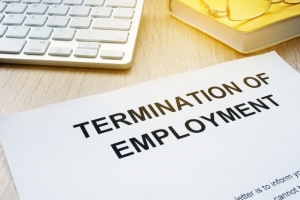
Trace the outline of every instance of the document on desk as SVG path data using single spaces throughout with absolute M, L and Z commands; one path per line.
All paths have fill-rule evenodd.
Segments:
M 143 200 L 247 200 L 300 200 L 300 74 L 281 59 L 274 51 L 263 55 L 241 59 L 140 84 L 111 92 L 64 102 L 24 112 L 0 117 L 0 137 L 19 196 L 21 200 L 114 200 L 118 199 Z

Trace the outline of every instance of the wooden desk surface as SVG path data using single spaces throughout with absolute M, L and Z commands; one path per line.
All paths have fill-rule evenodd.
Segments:
M 168 0 L 145 0 L 144 10 L 141 22 L 140 30 L 136 48 L 135 57 L 132 68 L 125 70 L 115 70 L 93 69 L 40 66 L 5 64 L 0 64 L 0 115 L 10 114 L 80 97 L 102 93 L 158 78 L 187 71 L 206 67 L 223 62 L 272 51 L 276 51 L 287 63 L 300 72 L 300 37 L 281 44 L 250 55 L 243 55 L 234 51 L 221 43 L 173 18 L 168 12 Z M 0 142 L 0 200 L 19 200 L 2 147 Z

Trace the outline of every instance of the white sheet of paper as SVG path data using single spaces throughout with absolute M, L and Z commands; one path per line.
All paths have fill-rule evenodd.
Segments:
M 266 54 L 225 63 L 152 81 L 103 94 L 68 101 L 24 112 L 0 117 L 0 138 L 21 200 L 114 200 L 118 199 L 143 200 L 189 199 L 222 200 L 279 200 L 284 199 L 295 200 L 300 198 L 300 75 L 281 59 L 274 51 Z M 157 109 L 158 103 L 167 107 L 167 102 L 173 107 Z M 148 112 L 149 116 L 140 114 L 143 109 Z M 85 137 L 82 129 L 85 129 L 89 137 Z M 115 146 L 116 152 L 111 145 L 121 142 Z M 73 125 L 87 123 L 74 128 Z M 97 128 L 104 133 L 97 134 Z M 151 111 L 150 106 L 156 111 Z

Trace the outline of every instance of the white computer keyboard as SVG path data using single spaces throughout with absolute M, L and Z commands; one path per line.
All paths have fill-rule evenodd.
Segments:
M 0 0 L 0 63 L 9 63 L 28 64 L 47 65 L 102 68 L 125 69 L 131 67 L 138 30 L 139 29 L 144 0 Z

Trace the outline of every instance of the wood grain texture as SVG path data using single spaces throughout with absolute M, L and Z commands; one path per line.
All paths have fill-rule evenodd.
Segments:
M 168 10 L 168 0 L 145 0 L 144 10 L 141 22 L 139 35 L 136 46 L 135 57 L 132 68 L 125 70 L 114 70 L 39 66 L 24 65 L 0 64 L 0 115 L 10 114 L 72 99 L 106 92 L 143 82 L 174 74 L 206 67 L 216 64 L 241 58 L 260 54 L 271 51 L 276 51 L 287 63 L 300 72 L 300 38 L 294 39 L 264 50 L 248 55 L 244 55 L 237 52 L 219 42 L 179 21 L 171 16 Z M 0 200 L 17 200 L 18 196 L 10 173 L 1 143 L 0 144 Z

